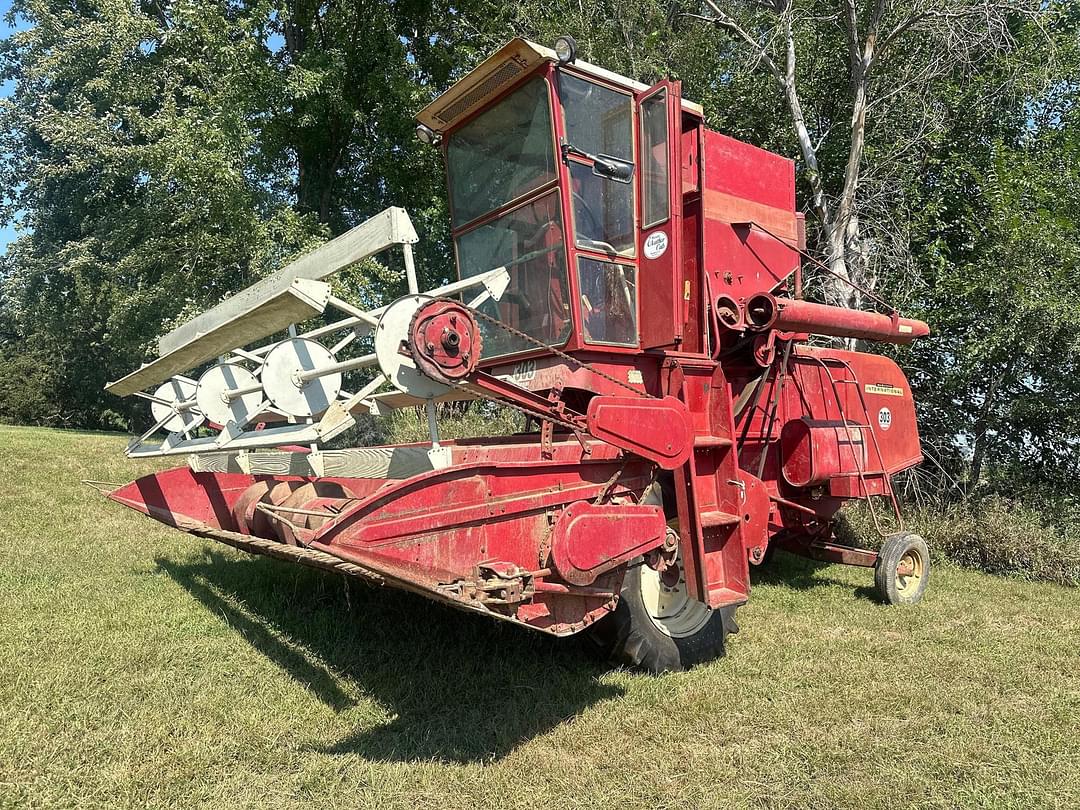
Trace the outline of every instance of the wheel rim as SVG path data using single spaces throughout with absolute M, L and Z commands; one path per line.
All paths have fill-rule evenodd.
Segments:
M 693 635 L 701 630 L 711 617 L 711 611 L 707 606 L 689 595 L 683 567 L 678 564 L 678 580 L 672 585 L 666 584 L 660 572 L 644 563 L 636 567 L 640 578 L 640 591 L 644 607 L 654 625 L 665 634 L 674 638 L 679 638 Z
M 919 592 L 925 573 L 925 562 L 921 553 L 916 548 L 909 548 L 901 557 L 896 570 L 896 585 L 898 594 L 902 597 L 912 596 Z

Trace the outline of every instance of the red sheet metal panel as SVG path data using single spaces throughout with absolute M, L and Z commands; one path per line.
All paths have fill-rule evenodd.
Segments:
M 661 544 L 665 536 L 666 526 L 662 507 L 654 505 L 596 505 L 582 501 L 571 505 L 558 518 L 552 536 L 552 555 L 556 568 L 564 579 L 575 585 L 590 585 L 600 575 Z
M 792 358 L 792 371 L 796 385 L 788 387 L 783 398 L 784 410 L 778 422 L 782 424 L 806 418 L 823 422 L 845 420 L 850 424 L 865 427 L 867 469 L 896 473 L 923 461 L 913 398 L 907 378 L 895 362 L 885 356 L 830 349 L 813 349 L 801 348 Z
M 588 411 L 589 432 L 595 437 L 631 451 L 658 464 L 665 469 L 673 469 L 682 465 L 689 458 L 693 445 L 693 436 L 688 412 L 685 405 L 674 397 L 666 397 L 661 400 L 630 397 L 616 397 L 605 396 L 594 398 L 590 403 Z
M 820 420 L 804 418 L 788 422 L 782 430 L 780 439 L 783 462 L 782 471 L 787 482 L 796 487 L 805 487 L 823 484 L 833 477 L 853 475 L 868 469 L 868 461 L 866 429 L 840 420 Z
M 795 213 L 795 182 L 793 161 L 705 129 L 703 140 L 703 185 L 702 192 L 704 257 L 713 295 L 728 294 L 740 302 L 755 292 L 771 291 L 798 266 L 798 226 Z M 758 223 L 776 236 L 748 227 L 744 223 Z

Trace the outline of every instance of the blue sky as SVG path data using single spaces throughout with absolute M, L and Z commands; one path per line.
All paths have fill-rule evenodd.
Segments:
M 1 18 L 6 18 L 11 6 L 11 0 L 0 0 L 0 38 L 6 38 L 14 29 L 10 28 L 6 21 Z M 5 252 L 8 244 L 15 238 L 16 234 L 12 227 L 0 225 L 0 253 Z M 9 82 L 0 83 L 0 98 L 5 98 L 10 96 L 13 89 L 13 83 Z

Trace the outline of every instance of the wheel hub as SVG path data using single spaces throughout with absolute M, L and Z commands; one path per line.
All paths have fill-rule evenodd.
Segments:
M 914 593 L 919 589 L 924 570 L 924 562 L 920 554 L 913 549 L 904 554 L 896 568 L 897 590 L 903 596 Z
M 674 638 L 690 636 L 701 630 L 711 617 L 711 610 L 703 603 L 691 597 L 686 583 L 684 567 L 679 562 L 677 548 L 673 550 L 674 559 L 668 562 L 666 554 L 662 553 L 657 558 L 662 570 L 647 564 L 641 564 L 635 569 L 640 579 L 640 592 L 644 607 L 651 620 L 661 632 Z

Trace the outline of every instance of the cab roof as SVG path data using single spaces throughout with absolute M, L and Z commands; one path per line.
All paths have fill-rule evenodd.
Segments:
M 436 132 L 441 133 L 451 128 L 543 62 L 557 62 L 554 50 L 516 37 L 486 59 L 417 114 L 416 120 Z M 647 85 L 578 59 L 573 62 L 573 68 L 585 75 L 610 82 L 637 91 L 649 89 Z M 701 105 L 683 99 L 682 108 L 698 116 L 703 116 Z

